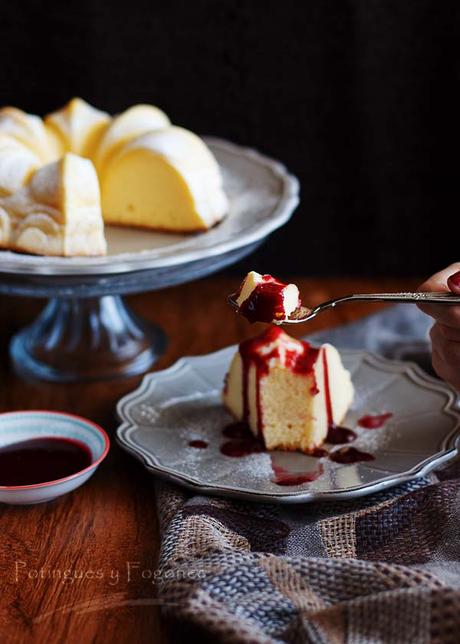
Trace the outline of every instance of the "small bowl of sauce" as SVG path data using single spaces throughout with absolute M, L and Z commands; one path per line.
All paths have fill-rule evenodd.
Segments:
M 108 453 L 110 442 L 106 433 L 101 427 L 86 419 L 66 413 L 36 410 L 13 412 L 0 414 L 0 502 L 15 504 L 32 504 L 51 500 L 77 488 L 88 480 Z

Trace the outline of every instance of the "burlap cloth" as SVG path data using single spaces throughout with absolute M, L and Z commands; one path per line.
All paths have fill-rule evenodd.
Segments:
M 460 642 L 460 468 L 454 465 L 448 469 L 388 491 L 354 501 L 288 506 L 262 504 L 191 495 L 178 487 L 163 483 L 157 484 L 157 506 L 161 523 L 162 543 L 160 565 L 162 582 L 159 586 L 159 598 L 168 614 L 204 628 L 215 642 L 262 642 L 395 643 Z M 340 347 L 365 347 L 388 356 L 398 353 L 401 347 L 425 339 L 430 320 L 407 304 L 315 337 L 317 341 L 327 339 Z

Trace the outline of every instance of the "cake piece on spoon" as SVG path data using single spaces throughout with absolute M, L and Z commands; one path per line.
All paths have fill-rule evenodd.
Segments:
M 286 284 L 268 274 L 262 275 L 252 270 L 246 276 L 234 298 L 238 307 L 238 312 L 252 322 L 281 323 L 289 317 L 301 304 L 298 287 L 294 284 Z
M 246 422 L 253 433 L 262 438 L 267 449 L 297 450 L 307 453 L 325 442 L 329 426 L 341 424 L 353 400 L 353 387 L 349 373 L 344 367 L 338 352 L 330 343 L 315 347 L 306 342 L 292 338 L 278 327 L 270 326 L 260 335 L 241 343 L 232 360 L 226 379 L 223 395 L 224 404 L 238 421 Z

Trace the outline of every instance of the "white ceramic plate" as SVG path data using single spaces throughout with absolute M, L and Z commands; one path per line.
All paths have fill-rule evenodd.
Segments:
M 356 430 L 359 438 L 351 445 L 373 455 L 375 460 L 348 465 L 337 464 L 327 459 L 317 459 L 298 453 L 277 452 L 253 454 L 239 458 L 222 455 L 219 448 L 226 440 L 221 431 L 232 420 L 220 401 L 221 385 L 235 347 L 230 347 L 205 356 L 183 358 L 169 369 L 147 375 L 138 389 L 121 400 L 117 409 L 123 422 L 116 433 L 119 444 L 139 459 L 150 471 L 199 492 L 274 502 L 303 502 L 361 496 L 424 475 L 434 468 L 456 456 L 459 439 L 460 414 L 456 408 L 456 394 L 446 385 L 428 376 L 413 363 L 388 360 L 366 352 L 348 350 L 341 352 L 345 365 L 351 372 L 355 390 L 355 401 L 343 425 Z M 288 470 L 303 472 L 316 469 L 322 463 L 323 473 L 314 481 L 293 486 L 281 486 L 273 482 L 273 464 Z M 369 430 L 357 428 L 357 419 L 363 415 L 390 412 L 394 415 L 381 429 Z M 208 442 L 206 450 L 189 447 L 189 442 L 198 439 Z
M 93 275 L 119 273 L 172 266 L 223 254 L 261 240 L 287 221 L 298 203 L 298 180 L 289 174 L 283 165 L 255 151 L 222 140 L 207 138 L 207 142 L 218 160 L 223 175 L 224 189 L 230 201 L 230 211 L 224 220 L 208 232 L 192 235 L 175 235 L 128 228 L 107 227 L 108 256 L 95 258 L 58 258 L 24 255 L 0 250 L 0 273 L 55 275 Z

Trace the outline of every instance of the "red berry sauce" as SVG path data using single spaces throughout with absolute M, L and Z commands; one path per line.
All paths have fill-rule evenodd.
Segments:
M 188 443 L 190 447 L 196 448 L 199 449 L 204 449 L 208 447 L 208 443 L 206 441 L 199 439 L 194 439 L 196 440 L 192 440 Z
M 366 415 L 358 419 L 358 425 L 366 429 L 377 429 L 382 427 L 394 414 L 387 412 L 389 413 L 385 413 L 377 415 Z
M 16 486 L 31 485 L 58 480 L 76 474 L 92 464 L 92 456 L 86 445 L 76 440 L 60 437 L 48 436 L 50 437 L 39 437 L 11 444 L 0 449 L 0 486 Z
M 330 452 L 329 457 L 332 461 L 339 463 L 346 464 L 350 464 L 362 461 L 368 461 L 375 460 L 375 458 L 372 454 L 365 452 L 359 450 L 351 446 L 346 446 Z
M 283 292 L 287 285 L 268 274 L 262 276 L 262 282 L 258 284 L 247 299 L 239 306 L 239 311 L 250 323 L 259 322 L 271 323 L 275 320 L 282 320 L 286 318 L 286 312 L 284 306 L 284 296 Z M 299 299 L 298 306 L 301 304 Z
M 276 484 L 282 486 L 294 486 L 313 481 L 317 479 L 323 472 L 323 465 L 319 463 L 318 467 L 313 470 L 306 472 L 291 472 L 277 465 L 272 462 L 272 467 L 275 477 L 271 480 Z

